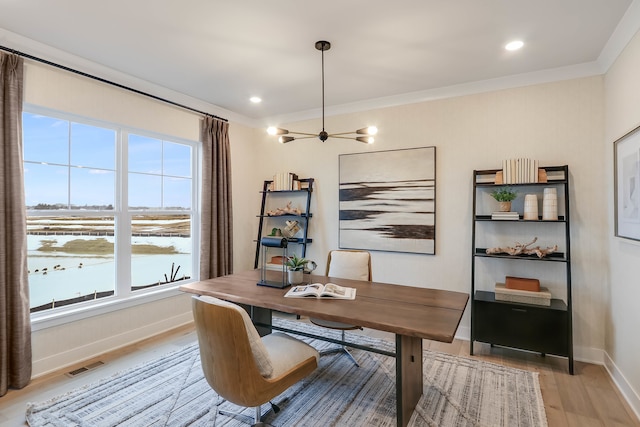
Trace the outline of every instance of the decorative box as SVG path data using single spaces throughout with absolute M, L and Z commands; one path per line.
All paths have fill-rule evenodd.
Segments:
M 536 292 L 540 292 L 540 284 L 538 279 L 523 278 L 517 277 L 507 276 L 505 279 L 505 285 L 507 289 L 520 290 Z
M 540 291 L 537 292 L 514 289 L 508 289 L 503 283 L 496 283 L 495 288 L 495 298 L 497 301 L 501 301 L 547 306 L 551 306 L 551 294 L 546 287 L 540 287 Z

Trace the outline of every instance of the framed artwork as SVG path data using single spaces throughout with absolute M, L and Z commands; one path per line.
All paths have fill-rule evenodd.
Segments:
M 373 250 L 427 254 L 435 255 L 435 206 L 436 152 L 435 147 L 418 148 L 339 155 L 339 248 Z
M 614 142 L 614 159 L 615 229 L 615 236 L 633 240 L 640 241 L 640 126 L 630 132 Z

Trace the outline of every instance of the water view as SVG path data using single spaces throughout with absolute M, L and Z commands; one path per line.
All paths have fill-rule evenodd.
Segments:
M 95 299 L 114 294 L 116 280 L 116 261 L 114 255 L 114 217 L 96 218 L 68 217 L 30 217 L 28 223 L 28 262 L 31 306 L 32 310 L 50 308 L 89 299 Z M 189 278 L 192 274 L 192 243 L 190 235 L 190 217 L 186 215 L 176 215 L 169 217 L 137 216 L 132 220 L 131 289 L 136 290 Z

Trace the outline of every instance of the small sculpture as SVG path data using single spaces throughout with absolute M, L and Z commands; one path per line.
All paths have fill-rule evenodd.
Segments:
M 293 238 L 296 233 L 301 229 L 299 225 L 298 221 L 286 221 L 286 227 L 282 230 L 282 234 L 287 238 Z
M 289 214 L 290 215 L 301 215 L 302 211 L 298 208 L 292 208 L 291 206 L 292 202 L 290 200 L 285 207 L 281 208 L 277 208 L 274 210 L 267 211 L 267 216 L 280 216 Z
M 534 254 L 538 256 L 538 258 L 542 258 L 556 251 L 557 249 L 557 244 L 552 247 L 542 248 L 539 246 L 532 248 L 529 247 L 537 241 L 537 237 L 533 237 L 535 238 L 529 243 L 525 244 L 518 243 L 517 241 L 515 247 L 506 247 L 502 248 L 498 247 L 485 249 L 487 254 L 493 254 L 506 253 L 513 256 L 518 255 L 530 255 Z

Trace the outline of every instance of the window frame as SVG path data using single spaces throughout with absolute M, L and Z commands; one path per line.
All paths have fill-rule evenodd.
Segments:
M 50 117 L 76 123 L 110 129 L 116 132 L 114 210 L 27 210 L 27 216 L 32 217 L 59 215 L 63 212 L 71 216 L 114 216 L 114 260 L 116 265 L 114 295 L 96 300 L 82 302 L 50 310 L 45 310 L 31 314 L 32 331 L 35 331 L 155 301 L 184 294 L 177 288 L 183 284 L 194 282 L 199 279 L 200 204 L 202 143 L 117 123 L 100 120 L 29 104 L 24 104 L 22 112 Z M 191 208 L 187 210 L 169 209 L 128 209 L 128 167 L 127 144 L 129 134 L 134 134 L 173 143 L 184 144 L 192 147 L 191 168 Z M 192 269 L 191 278 L 146 289 L 131 291 L 131 221 L 133 216 L 146 215 L 174 215 L 172 214 L 189 215 L 191 223 L 191 237 Z M 23 164 L 28 162 L 23 158 Z

